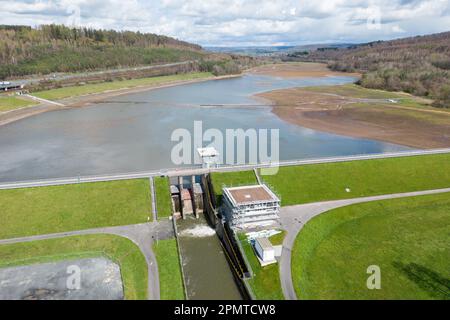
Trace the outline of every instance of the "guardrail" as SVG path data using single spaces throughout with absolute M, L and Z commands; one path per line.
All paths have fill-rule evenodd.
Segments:
M 450 153 L 450 147 L 443 149 L 419 150 L 387 153 L 356 155 L 351 156 L 329 157 L 295 160 L 290 160 L 275 162 L 269 162 L 254 164 L 232 165 L 221 165 L 215 168 L 186 167 L 148 171 L 114 174 L 103 175 L 83 176 L 53 179 L 44 179 L 40 180 L 11 182 L 0 183 L 0 189 L 9 189 L 34 187 L 58 185 L 82 183 L 133 179 L 146 178 L 158 176 L 181 176 L 198 175 L 216 172 L 227 172 L 279 167 L 327 163 L 355 161 L 377 159 L 417 156 L 425 155 Z

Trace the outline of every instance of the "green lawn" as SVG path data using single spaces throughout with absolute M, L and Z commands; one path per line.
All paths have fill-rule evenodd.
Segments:
M 211 177 L 218 203 L 220 203 L 222 196 L 222 187 L 234 187 L 244 185 L 253 185 L 257 184 L 257 180 L 255 175 L 253 171 L 238 171 L 240 172 L 217 173 L 212 173 Z
M 159 275 L 161 298 L 163 300 L 183 300 L 185 299 L 183 282 L 180 263 L 179 259 L 176 239 L 160 240 L 152 245 L 157 259 Z
M 257 300 L 283 300 L 284 296 L 282 292 L 279 274 L 279 264 L 274 264 L 264 267 L 261 266 L 250 243 L 247 242 L 245 234 L 240 233 L 238 236 L 245 254 L 253 272 L 253 277 L 247 281 L 251 288 Z M 273 244 L 272 240 L 272 236 L 270 239 Z
M 280 196 L 283 206 L 303 203 L 368 196 L 450 187 L 450 154 L 445 154 L 398 158 L 382 159 L 296 166 L 281 167 L 276 175 L 260 177 Z M 227 180 L 234 180 L 234 173 L 230 173 Z M 346 188 L 350 188 L 350 192 L 346 192 Z
M 151 215 L 151 198 L 148 178 L 147 179 L 75 184 L 71 185 L 31 188 L 6 190 L 0 190 L 0 203 L 1 207 L 0 216 L 0 238 L 8 238 L 91 228 L 133 224 L 146 222 Z
M 276 234 L 270 237 L 269 238 L 270 242 L 275 246 L 278 245 L 282 245 L 284 239 L 286 234 L 286 231 L 282 230 L 278 230 L 282 232 L 281 233 Z
M 146 78 L 126 80 L 120 81 L 106 82 L 61 88 L 48 90 L 34 93 L 35 96 L 45 99 L 52 100 L 58 100 L 66 98 L 113 90 L 142 86 L 155 85 L 155 86 L 183 80 L 190 80 L 207 78 L 214 76 L 210 73 L 206 72 L 201 72 L 197 73 L 192 73 Z
M 156 198 L 156 205 L 158 214 L 158 218 L 166 218 L 172 216 L 172 205 L 170 193 L 170 186 L 169 181 L 167 177 L 156 177 L 154 179 Z
M 19 97 L 13 96 L 0 96 L 0 113 L 29 106 L 34 105 L 36 105 L 36 103 Z
M 306 87 L 301 89 L 303 90 L 320 93 L 337 95 L 349 98 L 372 99 L 379 99 L 380 101 L 369 101 L 353 103 L 351 106 L 366 108 L 371 108 L 375 107 L 385 109 L 387 113 L 396 110 L 403 115 L 406 113 L 410 116 L 418 118 L 425 118 L 435 122 L 442 118 L 442 112 L 448 112 L 450 115 L 450 110 L 442 109 L 437 109 L 431 105 L 431 100 L 425 99 L 400 92 L 391 92 L 382 90 L 370 89 L 353 84 L 347 84 L 345 85 Z M 418 112 L 422 110 L 429 110 L 434 111 L 438 110 L 441 114 Z M 417 113 L 412 110 L 409 112 L 404 108 L 395 108 L 397 107 L 403 107 L 417 109 Z M 388 99 L 396 99 L 397 103 L 393 103 L 386 101 L 382 101 Z
M 0 267 L 6 267 L 49 262 L 72 259 L 78 259 L 103 256 L 110 259 L 115 262 L 120 266 L 124 289 L 125 299 L 147 299 L 147 294 L 148 278 L 147 265 L 144 257 L 139 249 L 132 241 L 118 236 L 108 235 L 84 235 L 82 236 L 75 236 L 58 239 L 45 240 L 4 245 L 0 245 Z
M 297 238 L 293 249 L 292 262 L 292 270 L 294 286 L 299 298 L 304 299 L 450 299 L 450 193 L 380 201 L 353 205 L 333 210 L 316 217 L 306 224 Z M 367 290 L 366 281 L 369 276 L 366 272 L 369 265 L 378 265 L 381 270 L 381 290 Z

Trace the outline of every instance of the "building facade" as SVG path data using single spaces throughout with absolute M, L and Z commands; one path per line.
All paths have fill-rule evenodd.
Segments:
M 223 188 L 223 211 L 225 218 L 233 228 L 243 228 L 268 225 L 275 223 L 279 220 L 280 200 L 266 185 L 255 185 L 251 186 L 247 186 L 230 188 Z

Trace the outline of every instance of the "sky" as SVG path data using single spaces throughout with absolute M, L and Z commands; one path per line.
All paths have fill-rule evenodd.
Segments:
M 147 32 L 162 34 L 206 46 L 259 46 L 294 45 L 324 43 L 358 43 L 450 31 L 450 0 L 324 0 L 320 1 L 306 0 L 165 0 L 158 1 L 150 0 L 33 0 L 11 1 L 0 0 L 0 24 L 15 24 L 35 26 L 54 23 L 72 26 L 86 26 L 98 28 Z

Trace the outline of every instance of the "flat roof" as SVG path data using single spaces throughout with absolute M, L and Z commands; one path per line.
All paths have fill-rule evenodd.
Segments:
M 236 204 L 242 204 L 254 202 L 275 201 L 279 201 L 278 197 L 275 196 L 266 185 L 254 185 L 250 186 L 239 187 L 229 188 L 224 188 L 224 192 L 229 195 L 230 200 L 232 200 Z
M 256 238 L 255 241 L 257 241 L 263 250 L 269 250 L 273 249 L 273 247 L 271 243 L 268 239 L 269 238 Z

